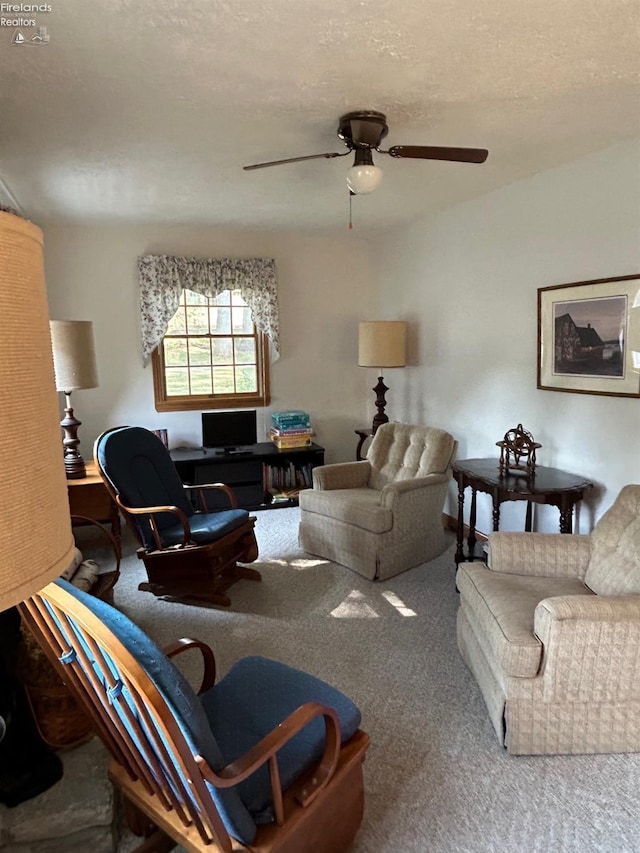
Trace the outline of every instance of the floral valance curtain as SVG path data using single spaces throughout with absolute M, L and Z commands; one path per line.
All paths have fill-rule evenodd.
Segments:
M 140 297 L 143 364 L 148 364 L 152 352 L 159 344 L 166 333 L 170 321 L 177 309 L 182 290 L 187 289 L 211 298 L 228 289 L 238 289 L 250 310 L 254 325 L 270 339 L 273 357 L 279 356 L 279 327 L 275 260 L 266 258 L 238 259 L 198 259 L 160 255 L 148 255 L 138 258 Z

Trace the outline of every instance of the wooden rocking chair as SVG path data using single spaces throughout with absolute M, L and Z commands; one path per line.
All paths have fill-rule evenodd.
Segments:
M 124 426 L 108 430 L 98 437 L 94 446 L 94 458 L 102 479 L 140 545 L 137 554 L 147 567 L 148 583 L 140 583 L 139 589 L 152 592 L 156 595 L 189 603 L 203 601 L 223 606 L 231 605 L 225 590 L 239 579 L 262 580 L 259 571 L 237 563 L 249 563 L 257 560 L 258 550 L 254 532 L 255 518 L 246 510 L 237 508 L 234 494 L 228 486 L 220 483 L 193 487 L 183 485 L 167 449 L 159 438 L 145 428 Z M 206 511 L 206 489 L 221 489 L 228 497 L 230 510 Z M 192 489 L 200 499 L 202 511 L 196 511 L 188 495 Z
M 243 658 L 215 685 L 215 658 L 207 645 L 184 638 L 171 646 L 165 656 L 137 626 L 107 603 L 78 590 L 60 579 L 20 605 L 21 614 L 74 694 L 83 703 L 112 758 L 108 775 L 124 796 L 129 826 L 135 834 L 147 836 L 138 853 L 169 850 L 179 844 L 192 853 L 236 853 L 341 853 L 349 847 L 361 822 L 364 802 L 362 764 L 370 738 L 359 728 L 360 712 L 346 696 L 319 679 L 275 661 L 257 657 Z M 200 649 L 206 666 L 199 696 L 167 657 L 190 648 Z

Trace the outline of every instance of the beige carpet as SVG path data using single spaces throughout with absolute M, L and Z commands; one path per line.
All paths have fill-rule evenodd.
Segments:
M 453 547 L 441 558 L 381 584 L 372 583 L 341 567 L 302 553 L 297 546 L 298 509 L 282 509 L 258 513 L 257 531 L 261 554 L 255 566 L 262 571 L 263 583 L 241 582 L 231 589 L 231 610 L 181 606 L 136 591 L 145 569 L 133 555 L 123 563 L 123 577 L 116 589 L 116 603 L 160 644 L 183 635 L 202 638 L 213 646 L 222 674 L 237 657 L 258 653 L 295 665 L 333 683 L 359 703 L 372 744 L 365 766 L 366 813 L 353 853 L 544 853 L 566 851 L 640 852 L 637 799 L 640 788 L 640 755 L 551 757 L 509 757 L 497 743 L 475 682 L 458 655 L 455 640 L 455 593 Z M 130 841 L 123 840 L 120 851 L 130 850 Z

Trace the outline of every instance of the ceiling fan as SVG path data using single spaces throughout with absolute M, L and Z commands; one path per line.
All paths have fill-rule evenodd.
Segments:
M 487 149 L 429 146 L 414 146 L 396 145 L 386 150 L 379 148 L 380 144 L 389 131 L 386 116 L 381 112 L 370 110 L 358 110 L 343 115 L 339 120 L 337 134 L 348 149 L 343 152 L 332 152 L 295 157 L 260 163 L 242 167 L 247 171 L 279 165 L 315 159 L 329 159 L 355 153 L 354 163 L 347 176 L 347 183 L 351 194 L 367 194 L 376 189 L 382 180 L 382 170 L 373 163 L 373 151 L 396 158 L 403 158 L 482 163 L 487 159 L 488 153 Z

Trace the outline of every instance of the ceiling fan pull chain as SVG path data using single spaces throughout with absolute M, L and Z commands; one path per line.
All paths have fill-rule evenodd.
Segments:
M 349 223 L 348 227 L 351 231 L 353 227 L 352 222 L 352 198 L 354 194 L 350 189 L 349 192 Z

